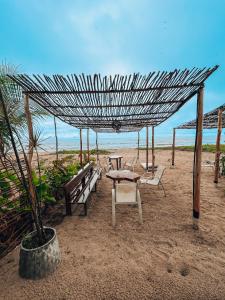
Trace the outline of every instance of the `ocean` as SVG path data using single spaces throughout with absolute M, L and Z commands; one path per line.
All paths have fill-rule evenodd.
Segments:
M 108 134 L 98 133 L 98 141 L 99 149 L 108 149 L 131 148 L 137 148 L 137 133 L 118 133 Z M 58 142 L 59 150 L 67 149 L 65 150 L 79 149 L 79 135 L 77 134 L 69 136 L 60 134 L 58 137 Z M 192 130 L 176 130 L 176 146 L 190 145 L 194 145 L 195 139 L 195 132 Z M 171 146 L 172 142 L 172 134 L 164 133 L 159 133 L 155 132 L 155 147 L 166 147 Z M 55 151 L 55 138 L 52 134 L 48 136 L 45 136 L 44 140 L 41 142 L 41 146 L 44 150 L 49 151 Z M 203 133 L 203 144 L 215 144 L 216 138 L 216 130 L 208 130 Z M 94 149 L 96 147 L 95 138 L 95 134 L 92 132 L 90 135 L 90 149 Z M 140 137 L 140 147 L 145 147 L 146 143 L 146 139 L 145 132 L 141 132 Z M 83 139 L 83 149 L 86 149 L 86 142 L 87 138 L 86 133 L 84 130 Z M 149 133 L 149 147 L 151 147 L 151 130 Z M 223 133 L 222 136 L 221 143 L 224 143 L 225 138 Z

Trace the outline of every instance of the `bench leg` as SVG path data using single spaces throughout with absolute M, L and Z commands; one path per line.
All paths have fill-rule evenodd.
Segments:
M 140 224 L 143 224 L 142 209 L 141 201 L 139 189 L 137 192 L 137 198 L 138 206 L 139 216 L 139 220 Z
M 100 172 L 98 179 L 99 180 L 103 179 L 102 178 L 102 172 Z
M 96 192 L 97 190 L 97 183 L 95 183 L 94 188 L 93 187 L 92 192 Z
M 68 216 L 72 216 L 72 213 L 71 204 L 69 200 L 66 200 L 65 206 L 66 210 L 66 215 Z
M 112 189 L 112 226 L 115 227 L 116 223 L 115 207 L 115 189 Z

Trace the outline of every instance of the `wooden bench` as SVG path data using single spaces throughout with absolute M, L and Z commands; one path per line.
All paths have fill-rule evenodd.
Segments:
M 94 166 L 92 162 L 87 164 L 79 171 L 77 175 L 64 185 L 65 201 L 66 211 L 66 215 L 72 215 L 72 206 L 81 205 L 83 206 L 84 210 L 84 214 L 86 217 L 87 213 L 87 204 L 90 194 L 92 191 L 96 191 L 97 185 L 97 180 L 101 178 L 101 174 L 102 170 L 99 168 L 94 168 Z

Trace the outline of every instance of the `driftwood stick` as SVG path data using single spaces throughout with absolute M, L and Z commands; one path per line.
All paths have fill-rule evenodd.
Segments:
M 155 154 L 154 149 L 155 151 L 154 146 L 154 126 L 152 126 L 152 172 L 153 176 L 154 174 L 155 169 L 154 171 L 155 168 Z
M 176 128 L 173 128 L 173 136 L 172 151 L 172 166 L 174 166 L 175 162 L 175 146 L 176 132 Z
M 87 128 L 87 154 L 88 162 L 90 162 L 90 151 L 89 138 L 89 128 Z
M 55 137 L 56 151 L 56 160 L 57 162 L 59 158 L 58 155 L 58 142 L 57 129 L 56 118 L 54 115 L 54 123 Z
M 146 171 L 148 171 L 148 157 L 149 143 L 148 128 L 148 126 L 146 126 Z
M 214 179 L 214 183 L 218 183 L 219 171 L 220 152 L 220 144 L 222 128 L 222 110 L 219 110 L 218 113 L 218 129 L 217 134 L 216 145 L 215 162 L 215 170 Z
M 194 183 L 193 188 L 193 216 L 194 220 L 195 220 L 199 219 L 200 213 L 200 192 L 201 172 L 201 167 L 202 147 L 202 140 L 203 120 L 203 97 L 204 89 L 205 88 L 201 87 L 198 92 L 197 101 L 197 117 L 196 138 L 195 152 L 194 167 L 194 175 L 193 173 L 194 178 L 193 183 Z
M 96 152 L 97 162 L 97 166 L 99 163 L 99 155 L 98 142 L 98 134 L 96 131 Z
M 137 158 L 139 160 L 140 144 L 140 131 L 138 131 L 138 145 Z
M 80 153 L 79 155 L 80 163 L 81 168 L 83 164 L 83 158 L 82 143 L 82 129 L 80 129 Z

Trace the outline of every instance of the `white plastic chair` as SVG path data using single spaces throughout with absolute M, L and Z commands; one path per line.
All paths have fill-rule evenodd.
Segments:
M 137 187 L 137 183 L 119 183 L 115 185 L 115 189 L 112 189 L 112 224 L 114 228 L 116 224 L 116 206 L 122 204 L 128 204 L 126 205 L 133 204 L 137 204 L 138 208 L 139 216 L 139 221 L 141 225 L 143 223 L 142 214 L 142 209 L 141 202 L 140 193 Z

